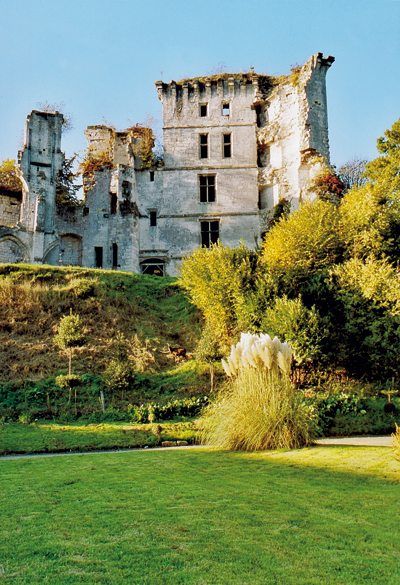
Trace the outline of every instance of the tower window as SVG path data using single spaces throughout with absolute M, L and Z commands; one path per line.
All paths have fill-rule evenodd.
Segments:
M 150 225 L 151 227 L 155 227 L 157 224 L 157 212 L 156 210 L 152 210 L 151 212 L 150 210 Z
M 208 104 L 200 104 L 199 108 L 200 110 L 200 117 L 207 117 L 207 114 Z
M 155 178 L 155 174 L 154 171 L 150 171 L 150 182 L 154 182 Z
M 200 134 L 199 137 L 199 151 L 200 159 L 204 159 L 208 158 L 208 134 Z
M 212 221 L 201 221 L 201 245 L 208 248 L 213 244 L 217 244 L 219 237 L 219 220 L 214 220 Z
M 216 201 L 215 175 L 199 175 L 199 183 L 200 203 L 211 203 Z
M 110 193 L 110 214 L 116 214 L 117 212 L 117 194 L 115 193 Z
M 222 114 L 225 116 L 229 116 L 230 112 L 230 104 L 228 103 L 223 103 L 222 106 Z
M 226 158 L 231 158 L 231 135 L 230 133 L 228 134 L 223 134 L 223 157 Z

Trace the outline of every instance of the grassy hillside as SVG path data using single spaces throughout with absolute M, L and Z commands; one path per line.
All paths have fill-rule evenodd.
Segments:
M 111 271 L 94 270 L 72 267 L 56 267 L 33 265 L 0 265 L 0 341 L 2 349 L 0 356 L 0 384 L 18 380 L 41 380 L 67 368 L 67 358 L 54 343 L 54 336 L 62 316 L 70 313 L 79 314 L 87 333 L 87 346 L 75 350 L 73 362 L 74 373 L 99 375 L 103 372 L 112 357 L 117 333 L 122 332 L 128 341 L 129 357 L 135 370 L 147 385 L 170 385 L 178 388 L 184 386 L 189 392 L 208 388 L 207 370 L 189 360 L 177 364 L 168 350 L 167 345 L 184 347 L 189 354 L 195 349 L 201 326 L 201 315 L 188 301 L 174 279 Z

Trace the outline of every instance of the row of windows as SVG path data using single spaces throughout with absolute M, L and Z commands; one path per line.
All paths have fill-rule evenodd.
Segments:
M 200 221 L 201 245 L 208 248 L 213 244 L 217 244 L 219 237 L 219 220 L 214 220 L 208 221 Z M 153 259 L 142 263 L 142 273 L 164 275 L 164 269 L 162 260 Z M 103 247 L 95 246 L 94 249 L 94 262 L 96 268 L 103 268 Z M 119 267 L 118 260 L 118 245 L 115 243 L 112 244 L 112 267 L 115 269 Z
M 209 156 L 209 136 L 208 132 L 203 134 L 199 134 L 199 159 L 207 159 Z M 232 137 L 231 133 L 223 133 L 222 136 L 222 158 L 231 158 L 232 154 Z
M 202 117 L 207 117 L 208 115 L 208 103 L 202 103 L 200 104 L 199 105 L 199 116 Z M 222 102 L 221 107 L 221 112 L 223 116 L 229 116 L 230 112 L 230 103 L 228 102 Z

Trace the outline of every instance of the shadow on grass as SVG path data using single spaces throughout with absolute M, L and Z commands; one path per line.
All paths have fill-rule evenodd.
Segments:
M 1 500 L 5 516 L 0 523 L 6 571 L 14 573 L 13 583 L 40 582 L 45 578 L 53 582 L 74 583 L 74 571 L 82 571 L 81 581 L 86 583 L 185 584 L 224 584 L 347 585 L 395 585 L 400 581 L 398 514 L 399 491 L 398 476 L 400 466 L 392 467 L 391 449 L 325 446 L 294 451 L 262 453 L 226 452 L 208 448 L 191 451 L 168 451 L 88 455 L 0 462 L 2 482 Z

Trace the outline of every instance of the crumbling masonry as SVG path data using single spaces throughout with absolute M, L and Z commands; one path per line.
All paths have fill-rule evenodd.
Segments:
M 218 240 L 231 247 L 237 246 L 241 239 L 251 248 L 264 232 L 270 211 L 283 198 L 291 200 L 293 208 L 308 194 L 311 178 L 320 167 L 322 158 L 329 163 L 329 151 L 325 75 L 335 58 L 317 53 L 304 66 L 281 78 L 274 78 L 254 73 L 224 74 L 167 83 L 157 81 L 156 86 L 163 109 L 163 131 L 164 161 L 153 166 L 144 165 L 139 147 L 141 138 L 134 129 L 118 132 L 105 126 L 89 126 L 85 132 L 91 152 L 108 152 L 112 163 L 84 178 L 85 207 L 68 208 L 56 205 L 55 194 L 57 175 L 65 160 L 61 150 L 62 114 L 32 111 L 27 119 L 23 149 L 19 154 L 18 162 L 23 185 L 22 194 L 0 193 L 0 262 L 23 262 L 110 268 L 135 272 L 175 275 L 185 254 L 202 245 L 209 246 Z

